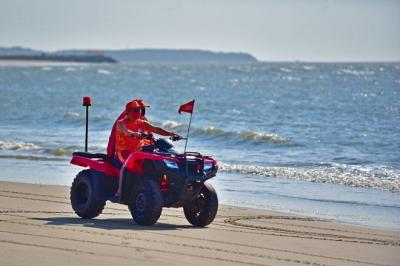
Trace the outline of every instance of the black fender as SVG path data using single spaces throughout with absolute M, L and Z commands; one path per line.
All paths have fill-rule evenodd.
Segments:
M 162 163 L 157 161 L 153 161 L 149 159 L 145 159 L 141 166 L 143 170 L 143 174 L 137 172 L 133 172 L 128 169 L 124 167 L 120 170 L 123 178 L 121 194 L 121 203 L 125 204 L 129 204 L 129 199 L 132 192 L 139 184 L 143 182 L 144 179 L 152 180 L 158 184 L 160 184 L 162 178 L 162 174 L 158 170 L 158 165 L 156 164 Z
M 143 180 L 143 176 L 138 173 L 135 173 L 130 171 L 126 168 L 123 167 L 121 170 L 121 174 L 123 179 L 122 182 L 121 196 L 121 200 L 120 203 L 127 204 L 128 206 L 131 193 L 132 190 Z

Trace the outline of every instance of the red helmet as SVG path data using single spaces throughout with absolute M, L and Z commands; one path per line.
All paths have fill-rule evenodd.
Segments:
M 142 108 L 142 107 L 137 100 L 133 100 L 133 101 L 127 103 L 125 109 L 127 112 L 129 109 L 138 108 Z
M 135 99 L 140 105 L 142 109 L 143 107 L 143 109 L 147 107 L 150 107 L 150 105 L 146 103 L 141 99 Z

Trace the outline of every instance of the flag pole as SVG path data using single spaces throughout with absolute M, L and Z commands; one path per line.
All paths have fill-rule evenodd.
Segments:
M 192 114 L 191 112 L 189 124 L 187 132 L 186 140 L 185 144 L 184 153 L 186 153 L 187 146 L 189 135 L 189 133 L 191 125 L 192 118 Z
M 189 177 L 188 165 L 188 161 L 186 152 L 189 135 L 191 124 L 194 106 L 195 100 L 194 98 L 193 100 L 180 106 L 178 113 L 185 112 L 190 112 L 191 115 L 190 116 L 189 124 L 187 132 L 186 140 L 185 144 L 184 153 L 185 163 L 186 177 Z

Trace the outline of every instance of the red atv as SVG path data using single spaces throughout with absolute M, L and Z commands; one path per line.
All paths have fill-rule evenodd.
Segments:
M 78 173 L 71 186 L 70 198 L 72 207 L 78 216 L 88 219 L 98 216 L 103 210 L 107 200 L 127 205 L 135 222 L 140 225 L 153 225 L 159 219 L 163 207 L 183 207 L 185 216 L 193 226 L 203 227 L 211 223 L 215 218 L 218 208 L 218 197 L 213 187 L 206 181 L 216 175 L 218 169 L 217 162 L 211 157 L 195 152 L 180 153 L 175 150 L 171 140 L 176 141 L 176 138 L 168 139 L 154 139 L 152 135 L 143 134 L 143 137 L 153 140 L 153 144 L 143 147 L 141 152 L 132 153 L 121 167 L 113 157 L 115 127 L 113 128 L 107 150 L 108 154 L 81 152 L 73 152 L 72 164 L 88 168 Z M 115 196 L 118 188 L 120 172 L 123 178 L 121 198 Z

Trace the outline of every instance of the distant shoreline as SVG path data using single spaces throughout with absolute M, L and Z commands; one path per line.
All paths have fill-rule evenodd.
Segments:
M 0 55 L 0 60 L 23 61 L 34 61 L 57 62 L 65 62 L 88 63 L 118 63 L 118 61 L 110 57 L 105 56 L 101 55 L 54 55 L 47 54 L 33 55 L 21 55 L 15 54 L 17 55 Z
M 79 62 L 70 62 L 56 61 L 36 60 L 22 60 L 0 59 L 0 66 L 58 66 L 77 65 L 82 65 L 87 64 L 89 63 Z
M 25 60 L 65 61 L 95 63 L 161 63 L 210 64 L 233 64 L 254 63 L 259 62 L 255 57 L 249 54 L 240 52 L 216 52 L 204 50 L 178 49 L 129 49 L 115 50 L 79 49 L 63 50 L 52 52 L 37 50 L 15 46 L 16 47 L 0 47 L 0 59 Z

